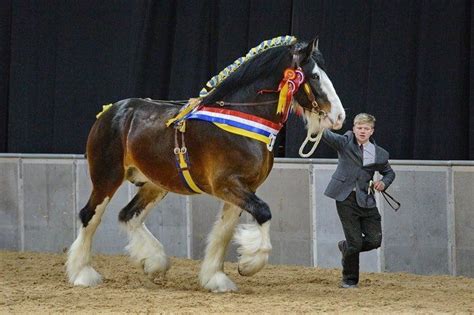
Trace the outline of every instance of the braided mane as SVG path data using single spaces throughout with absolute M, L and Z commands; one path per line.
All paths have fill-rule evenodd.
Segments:
M 213 77 L 207 82 L 205 87 L 200 92 L 200 96 L 204 103 L 211 103 L 221 98 L 237 86 L 252 82 L 258 77 L 271 71 L 281 64 L 283 58 L 287 56 L 287 46 L 294 44 L 297 39 L 291 36 L 282 36 L 265 41 L 250 50 L 245 56 L 238 59 L 219 73 L 219 74 Z

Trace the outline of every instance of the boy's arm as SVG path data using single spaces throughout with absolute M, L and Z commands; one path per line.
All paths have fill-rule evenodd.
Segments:
M 391 184 L 395 178 L 395 173 L 388 162 L 387 162 L 382 170 L 378 172 L 384 177 L 380 180 L 384 183 L 384 189 L 382 190 L 386 190 Z
M 348 141 L 348 134 L 340 135 L 333 132 L 327 129 L 324 129 L 323 132 L 322 138 L 324 141 L 326 143 L 331 147 L 337 151 L 343 148 L 344 146 Z

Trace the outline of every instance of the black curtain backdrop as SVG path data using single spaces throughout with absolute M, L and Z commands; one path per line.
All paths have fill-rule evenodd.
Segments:
M 359 112 L 369 112 L 377 117 L 375 140 L 389 151 L 392 159 L 453 160 L 474 159 L 474 68 L 472 64 L 474 47 L 472 0 L 390 1 L 301 0 L 193 1 L 180 0 L 174 1 L 84 0 L 80 1 L 22 0 L 2 0 L 0 6 L 0 152 L 29 153 L 84 153 L 87 134 L 103 104 L 130 97 L 146 97 L 177 100 L 195 97 L 208 79 L 263 40 L 282 35 L 294 35 L 301 39 L 310 39 L 319 34 L 319 45 L 325 57 L 329 75 L 347 111 L 348 117 L 342 132 L 352 127 L 352 118 Z M 280 139 L 279 156 L 298 157 L 298 149 L 306 134 L 300 119 L 292 116 Z M 335 153 L 322 143 L 313 157 L 335 157 Z

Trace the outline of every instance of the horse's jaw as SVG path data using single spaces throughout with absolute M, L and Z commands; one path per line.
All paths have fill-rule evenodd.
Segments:
M 330 122 L 323 120 L 321 116 L 304 108 L 296 102 L 293 102 L 293 109 L 295 113 L 303 119 L 304 123 L 309 135 L 317 134 L 324 128 L 331 128 Z
M 324 116 L 307 109 L 303 107 L 296 102 L 293 102 L 293 111 L 297 113 L 302 118 L 305 123 L 305 127 L 307 130 L 309 135 L 315 135 L 319 133 L 322 129 L 338 130 L 342 128 L 345 117 L 345 113 L 341 106 L 341 110 L 336 113 L 331 112 Z

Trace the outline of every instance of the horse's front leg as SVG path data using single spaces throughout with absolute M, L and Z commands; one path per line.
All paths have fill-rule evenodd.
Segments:
M 262 269 L 268 261 L 268 258 L 272 248 L 270 237 L 270 227 L 271 213 L 267 204 L 256 196 L 254 193 L 248 193 L 243 205 L 241 207 L 248 212 L 255 218 L 256 222 L 248 224 L 243 224 L 239 225 L 234 237 L 236 243 L 240 245 L 237 251 L 240 255 L 238 269 L 240 275 L 245 276 L 249 276 L 253 275 Z
M 233 235 L 236 224 L 237 226 L 242 209 L 229 203 L 225 203 L 220 214 L 211 231 L 208 238 L 205 254 L 200 273 L 200 282 L 203 287 L 213 292 L 222 292 L 237 291 L 237 287 L 228 277 L 223 270 L 225 252 L 228 244 Z

